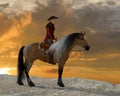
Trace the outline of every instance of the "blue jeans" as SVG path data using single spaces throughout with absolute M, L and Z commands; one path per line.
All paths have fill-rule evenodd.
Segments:
M 50 46 L 53 42 L 54 41 L 50 39 L 46 39 L 45 42 L 47 44 Z

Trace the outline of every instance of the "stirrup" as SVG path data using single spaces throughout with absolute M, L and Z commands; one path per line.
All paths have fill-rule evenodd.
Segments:
M 40 44 L 39 42 L 38 49 L 41 49 Z

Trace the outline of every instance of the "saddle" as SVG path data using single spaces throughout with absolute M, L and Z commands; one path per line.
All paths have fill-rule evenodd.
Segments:
M 48 50 L 50 46 L 44 42 L 41 42 L 40 45 L 41 48 L 45 50 Z
M 49 49 L 50 46 L 44 42 L 41 42 L 40 45 L 40 49 L 41 47 L 44 51 L 44 52 Z M 48 62 L 51 64 L 55 65 L 56 64 L 53 60 L 53 54 L 50 54 L 48 57 Z M 44 56 L 46 56 L 46 53 L 44 53 Z
M 41 47 L 44 51 L 44 52 L 49 49 L 50 46 L 46 43 L 45 42 L 41 42 L 40 45 L 40 49 Z M 56 64 L 53 59 L 53 54 L 48 54 L 50 55 L 46 58 L 48 58 L 48 62 L 51 64 L 55 65 Z M 46 53 L 43 54 L 46 56 Z

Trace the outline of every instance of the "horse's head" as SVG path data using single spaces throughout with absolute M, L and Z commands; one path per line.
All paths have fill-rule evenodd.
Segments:
M 82 46 L 84 49 L 85 47 L 86 52 L 87 51 L 91 48 L 90 47 L 87 42 L 85 38 L 84 39 L 85 35 L 85 32 L 81 32 L 77 38 L 76 41 L 77 45 Z

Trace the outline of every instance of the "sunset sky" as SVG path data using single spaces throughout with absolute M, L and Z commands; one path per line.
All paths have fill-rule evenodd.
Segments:
M 7 67 L 16 67 L 17 62 L 17 58 L 18 52 L 21 46 L 26 45 L 30 43 L 43 41 L 43 40 L 45 36 L 45 26 L 48 22 L 47 20 L 50 16 L 54 15 L 59 17 L 55 26 L 56 27 L 55 34 L 57 38 L 60 38 L 68 34 L 75 32 L 80 32 L 81 30 L 86 31 L 86 37 L 88 42 L 92 49 L 88 52 L 73 52 L 71 53 L 71 57 L 68 61 L 66 65 L 66 67 L 70 68 L 74 67 L 71 72 L 72 73 L 73 73 L 72 77 L 76 74 L 83 74 L 81 73 L 81 69 L 77 72 L 75 68 L 79 67 L 85 69 L 86 73 L 93 72 L 93 77 L 96 76 L 104 74 L 110 75 L 110 73 L 113 77 L 113 79 L 119 75 L 120 75 L 120 20 L 120 0 L 0 0 L 0 46 L 1 44 L 0 51 L 0 68 Z M 42 66 L 44 65 L 50 67 L 50 66 L 43 62 L 41 62 L 37 61 L 36 63 L 35 61 L 35 66 L 39 66 L 38 65 Z M 51 67 L 51 69 L 54 74 L 54 68 L 52 69 Z M 86 77 L 90 77 L 87 74 Z M 65 75 L 67 74 L 69 73 L 65 73 Z M 83 77 L 82 75 L 80 76 Z M 120 82 L 120 77 L 119 80 Z

